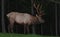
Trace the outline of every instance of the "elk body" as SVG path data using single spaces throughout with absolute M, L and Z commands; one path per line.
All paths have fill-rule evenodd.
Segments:
M 29 34 L 29 26 L 33 24 L 42 23 L 44 23 L 44 20 L 42 19 L 42 15 L 37 15 L 36 13 L 36 16 L 31 15 L 27 13 L 23 13 L 15 12 L 11 12 L 7 14 L 7 16 L 9 20 L 10 24 L 8 26 L 8 30 L 10 33 L 10 29 L 12 33 L 13 31 L 14 22 L 19 23 L 19 24 L 24 25 L 24 34 L 26 30 L 25 30 L 27 27 L 27 31 Z M 37 7 L 36 6 L 36 8 L 37 8 Z

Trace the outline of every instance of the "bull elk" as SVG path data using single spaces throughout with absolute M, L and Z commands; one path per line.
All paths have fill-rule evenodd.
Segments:
M 39 9 L 39 6 L 40 6 L 39 4 L 37 6 L 34 4 L 33 6 L 34 6 L 35 9 L 35 8 L 38 14 L 36 14 L 36 16 L 33 16 L 34 15 L 28 14 L 28 13 L 11 12 L 6 15 L 8 18 L 10 23 L 8 26 L 8 30 L 9 32 L 11 31 L 11 32 L 13 32 L 13 26 L 14 26 L 14 22 L 19 23 L 19 24 L 23 24 L 24 25 L 24 33 L 25 33 L 25 29 L 27 29 L 27 31 L 29 33 L 29 27 L 30 25 L 35 24 L 39 22 L 39 23 L 44 23 L 45 22 L 42 18 L 42 17 L 45 14 L 41 12 L 41 8 L 42 6 L 40 7 L 40 9 Z M 39 11 L 40 10 L 40 11 Z

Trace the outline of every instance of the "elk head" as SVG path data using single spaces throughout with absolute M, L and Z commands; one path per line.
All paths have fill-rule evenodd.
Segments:
M 44 23 L 45 22 L 42 18 L 43 15 L 45 15 L 45 13 L 42 13 L 45 11 L 42 11 L 42 4 L 40 7 L 40 4 L 36 5 L 35 2 L 33 5 L 37 12 L 36 16 L 38 19 L 40 23 Z

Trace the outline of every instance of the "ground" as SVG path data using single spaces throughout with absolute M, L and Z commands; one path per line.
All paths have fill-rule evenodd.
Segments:
M 46 36 L 34 34 L 22 34 L 10 33 L 0 33 L 0 37 L 60 37 L 58 36 Z

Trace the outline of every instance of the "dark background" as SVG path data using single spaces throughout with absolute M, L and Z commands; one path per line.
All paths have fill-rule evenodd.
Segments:
M 44 12 L 45 13 L 44 20 L 45 18 L 45 23 L 44 24 L 40 24 L 37 26 L 36 27 L 36 34 L 49 35 L 56 35 L 56 27 L 55 22 L 56 24 L 55 19 L 56 19 L 55 16 L 55 4 L 56 3 L 45 0 L 38 0 L 39 3 L 42 3 Z M 4 3 L 4 9 L 5 19 L 4 17 L 5 21 L 6 32 L 8 32 L 7 29 L 7 27 L 9 23 L 7 18 L 6 15 L 8 13 L 11 11 L 15 11 L 25 13 L 23 12 L 31 14 L 31 0 L 5 0 Z M 58 29 L 57 27 L 58 35 L 60 34 L 60 26 L 59 28 L 60 24 L 59 26 L 60 22 L 59 24 L 60 20 L 60 16 L 59 18 L 60 14 L 59 11 L 60 13 L 60 4 L 58 2 L 57 7 L 57 13 L 58 13 L 57 17 L 58 17 L 57 21 L 57 25 Z M 22 34 L 23 32 L 23 26 L 21 25 L 17 25 L 17 23 L 15 23 L 14 30 L 15 34 L 16 32 L 16 25 L 17 27 L 17 32 Z M 2 32 L 1 20 L 0 23 L 0 32 Z M 1 8 L 0 9 L 0 20 L 1 18 Z M 0 1 L 0 5 L 1 7 L 1 2 Z M 34 12 L 34 14 L 35 14 L 35 13 Z M 31 28 L 30 29 L 31 31 Z

